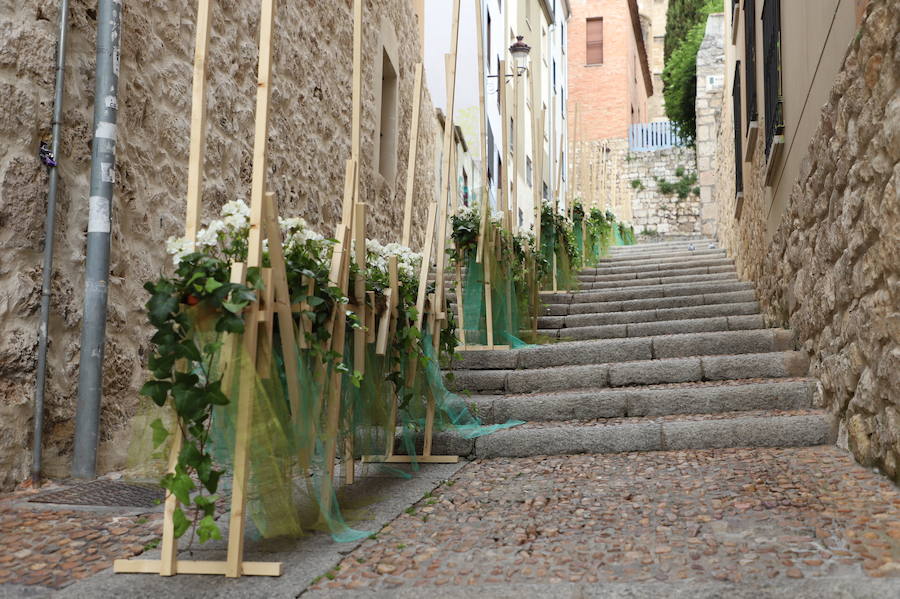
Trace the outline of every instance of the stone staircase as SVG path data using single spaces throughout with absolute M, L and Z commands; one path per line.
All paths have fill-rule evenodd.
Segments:
M 546 314 L 539 319 L 539 332 L 559 342 L 513 350 L 462 352 L 447 376 L 447 386 L 465 397 L 485 425 L 519 418 L 526 424 L 472 440 L 445 433 L 435 435 L 435 452 L 488 457 L 743 447 L 792 447 L 832 443 L 834 432 L 829 414 L 814 407 L 815 381 L 807 376 L 809 360 L 797 350 L 791 331 L 765 328 L 751 285 L 738 280 L 732 259 L 706 239 L 615 247 L 599 266 L 580 273 L 580 291 L 542 295 Z

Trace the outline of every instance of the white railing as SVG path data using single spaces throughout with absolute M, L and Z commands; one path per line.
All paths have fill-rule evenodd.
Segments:
M 649 151 L 660 150 L 685 145 L 685 141 L 678 134 L 675 125 L 670 121 L 634 124 L 629 127 L 628 139 L 630 151 Z

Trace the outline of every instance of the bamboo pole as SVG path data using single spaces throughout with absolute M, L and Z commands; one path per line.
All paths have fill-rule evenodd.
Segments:
M 506 60 L 501 60 L 499 64 L 498 79 L 498 92 L 500 100 L 500 109 L 501 123 L 499 139 L 500 143 L 500 154 L 502 158 L 502 164 L 497 174 L 500 182 L 500 210 L 503 214 L 502 225 L 503 230 L 510 230 L 509 213 L 509 149 L 508 134 L 509 130 L 505 84 Z

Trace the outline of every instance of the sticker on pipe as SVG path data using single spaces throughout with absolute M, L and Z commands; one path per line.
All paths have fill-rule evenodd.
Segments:
M 89 202 L 89 214 L 88 233 L 110 233 L 110 202 L 108 198 L 101 196 L 91 196 Z

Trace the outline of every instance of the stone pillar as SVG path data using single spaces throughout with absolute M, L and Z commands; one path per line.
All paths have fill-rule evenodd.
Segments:
M 700 203 L 701 231 L 703 235 L 713 238 L 716 234 L 717 210 L 714 203 L 717 161 L 716 153 L 718 124 L 722 111 L 725 75 L 724 70 L 725 60 L 723 35 L 724 29 L 724 14 L 719 13 L 709 15 L 706 26 L 705 35 L 697 55 L 696 138 L 697 160 L 697 169 L 700 188 Z

